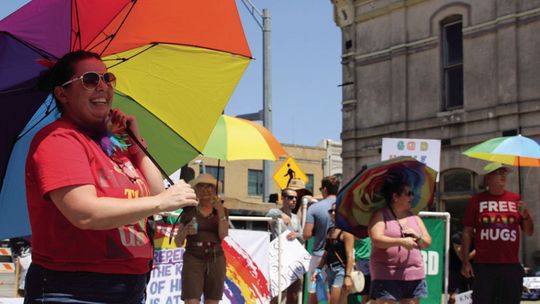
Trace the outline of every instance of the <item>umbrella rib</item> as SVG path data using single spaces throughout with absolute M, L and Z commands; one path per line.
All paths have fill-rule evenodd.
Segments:
M 47 107 L 47 108 L 44 115 L 32 126 L 27 129 L 24 133 L 19 134 L 15 140 L 15 142 L 22 138 L 38 125 L 42 121 L 53 112 L 53 111 L 56 107 L 56 103 L 55 102 L 51 102 Z M 51 109 L 51 105 L 53 106 Z
M 72 5 L 74 5 L 75 9 L 76 22 L 77 26 L 77 31 L 75 34 L 75 41 L 72 41 L 72 48 L 70 49 L 74 50 L 78 40 L 79 44 L 79 50 L 82 50 L 82 45 L 81 32 L 79 16 L 77 1 L 78 0 L 72 0 Z
M 166 123 L 161 119 L 141 104 L 135 99 L 128 95 L 116 90 L 115 93 L 116 94 L 126 97 L 130 98 L 130 99 L 151 115 L 158 121 L 159 121 L 170 130 L 179 137 L 192 148 L 200 154 L 202 154 L 202 152 L 191 144 L 188 140 L 186 140 L 183 136 L 179 134 Z
M 96 47 L 107 41 L 107 43 L 100 53 L 99 55 L 102 56 L 104 52 L 105 52 L 112 42 L 130 15 L 134 7 L 138 0 L 132 0 L 131 2 L 131 6 L 121 22 L 120 23 L 114 32 L 114 33 L 108 35 L 101 41 L 97 43 L 88 50 L 91 50 Z M 107 34 L 102 31 L 104 30 L 100 31 L 105 34 Z
M 58 59 L 57 57 L 53 55 L 42 49 L 36 47 L 22 40 L 8 32 L 0 31 L 0 32 L 4 33 L 8 35 L 13 39 L 24 45 L 37 54 L 41 56 L 46 59 L 50 60 L 51 58 Z
M 120 64 L 129 60 L 130 59 L 139 55 L 156 46 L 158 45 L 156 44 L 152 44 L 147 47 L 148 48 L 143 49 L 138 52 L 127 58 L 106 59 L 103 59 L 103 61 L 116 61 L 120 60 L 120 62 L 114 64 L 108 67 L 111 68 L 112 68 Z
M 103 59 L 103 61 L 121 61 L 117 63 L 110 66 L 108 67 L 111 68 L 125 62 L 147 51 L 152 48 L 157 46 L 160 44 L 165 44 L 182 46 L 186 46 L 210 50 L 218 52 L 225 53 L 250 59 L 251 60 L 255 59 L 252 57 L 245 56 L 241 54 L 237 54 L 226 52 L 222 50 L 197 46 L 198 45 L 184 44 L 175 43 L 163 42 L 151 42 L 147 48 L 143 49 L 135 54 L 134 54 L 127 58 Z

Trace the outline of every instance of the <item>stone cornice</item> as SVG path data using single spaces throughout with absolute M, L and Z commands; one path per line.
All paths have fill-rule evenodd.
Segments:
M 495 119 L 511 115 L 532 113 L 535 112 L 540 112 L 540 100 L 533 100 L 529 101 L 522 101 L 519 105 L 516 103 L 502 104 L 497 106 L 465 111 L 463 110 L 457 110 L 449 112 L 438 112 L 435 117 L 432 117 L 405 122 L 395 122 L 376 126 L 372 126 L 357 130 L 344 130 L 341 136 L 342 140 L 346 140 L 353 139 L 357 140 L 368 139 L 376 137 L 382 137 L 395 134 L 401 132 L 412 132 L 435 128 L 459 126 L 464 124 L 486 120 Z M 536 126 L 530 130 L 536 130 Z

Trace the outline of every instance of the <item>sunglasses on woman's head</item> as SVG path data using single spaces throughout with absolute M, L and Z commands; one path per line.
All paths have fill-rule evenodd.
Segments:
M 114 74 L 110 72 L 105 72 L 107 73 L 100 74 L 96 72 L 87 72 L 82 75 L 78 77 L 72 79 L 66 82 L 61 85 L 63 87 L 76 81 L 81 80 L 84 88 L 88 90 L 92 90 L 96 89 L 99 84 L 100 79 L 111 88 L 114 88 L 116 83 L 116 78 Z

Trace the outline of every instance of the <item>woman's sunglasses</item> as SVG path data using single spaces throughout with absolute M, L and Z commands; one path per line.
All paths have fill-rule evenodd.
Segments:
M 96 72 L 87 72 L 79 77 L 74 78 L 66 82 L 61 85 L 63 87 L 77 80 L 81 80 L 84 88 L 88 90 L 92 90 L 96 89 L 99 84 L 100 79 L 111 88 L 114 88 L 116 83 L 116 78 L 114 74 L 110 72 L 105 72 L 107 73 L 100 74 Z
M 410 197 L 414 196 L 414 192 L 410 190 L 408 192 L 404 192 L 403 195 L 406 195 Z
M 337 209 L 329 209 L 328 212 L 330 214 L 335 214 L 336 210 Z

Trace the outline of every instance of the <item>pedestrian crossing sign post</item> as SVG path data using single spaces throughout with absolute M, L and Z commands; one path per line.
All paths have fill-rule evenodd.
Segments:
M 300 179 L 306 184 L 308 183 L 308 179 L 304 172 L 300 168 L 296 162 L 292 157 L 288 157 L 283 163 L 276 171 L 273 176 L 274 181 L 275 181 L 280 189 L 286 188 L 289 184 L 291 179 L 295 178 Z

